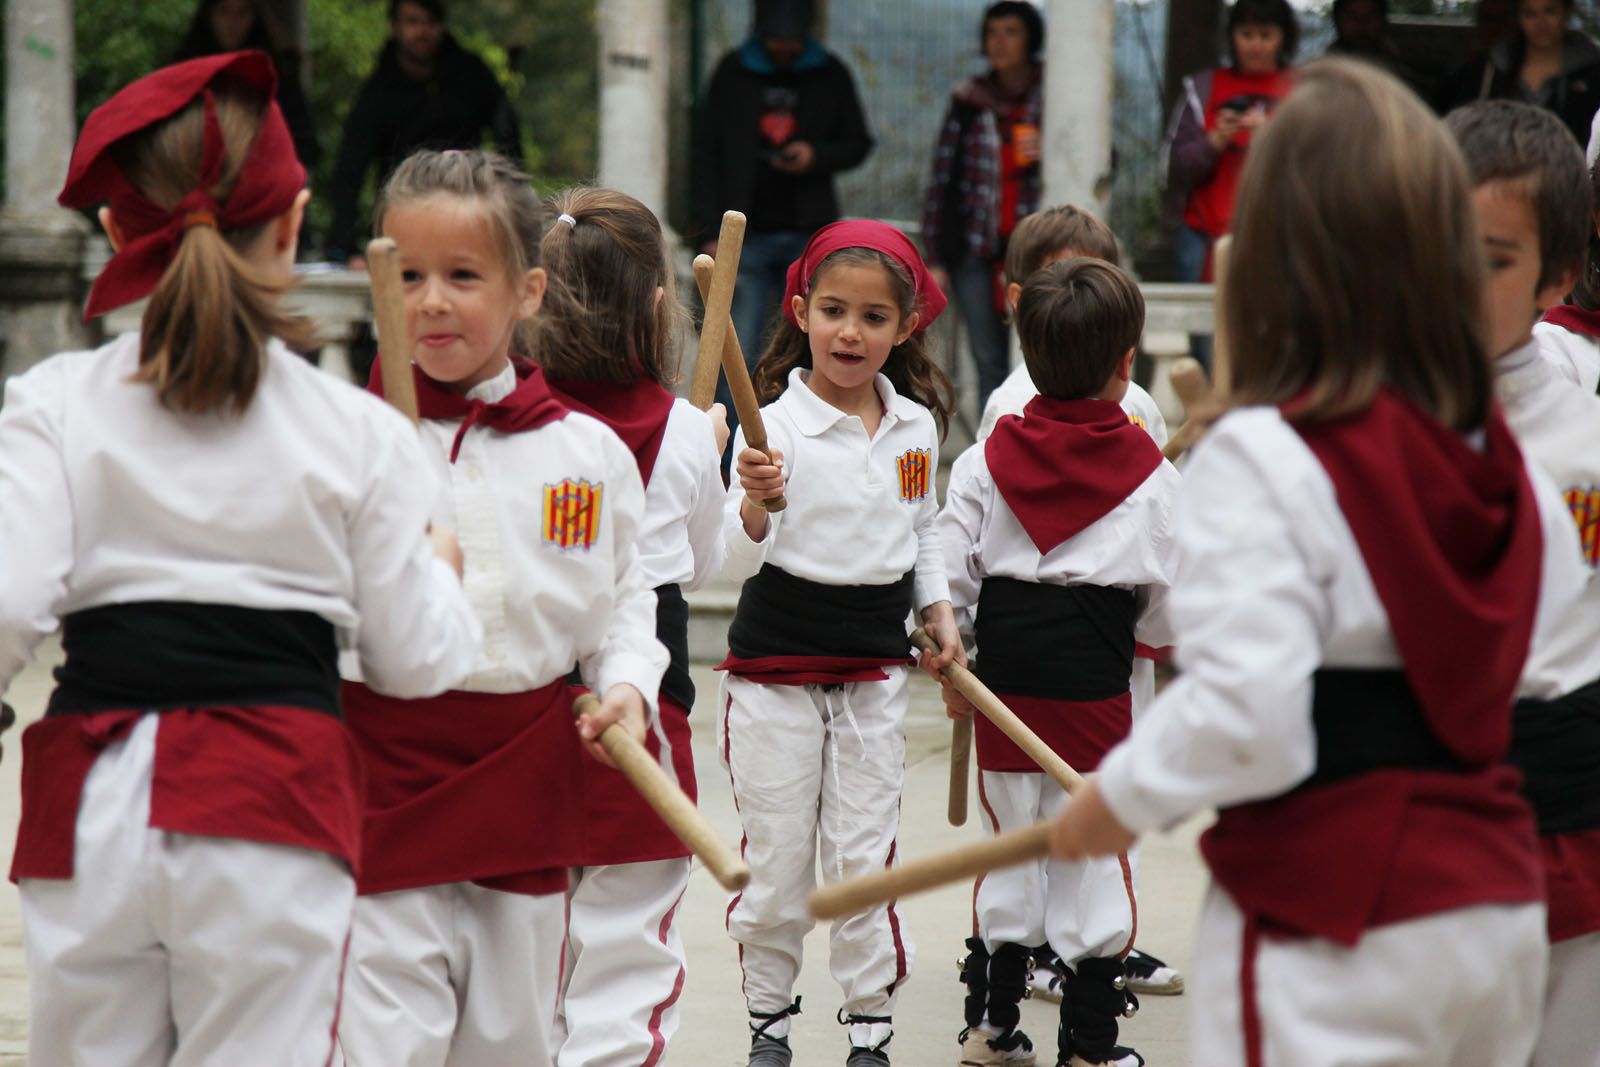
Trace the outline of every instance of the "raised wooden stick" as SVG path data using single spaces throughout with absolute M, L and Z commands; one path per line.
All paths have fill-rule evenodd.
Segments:
M 741 212 L 729 211 L 724 213 L 719 234 L 712 284 L 704 295 L 705 311 L 691 383 L 690 401 L 704 411 L 714 402 L 718 372 L 724 364 L 724 344 L 726 335 L 731 331 L 730 313 L 747 218 Z
M 824 886 L 811 894 L 808 903 L 810 914 L 818 920 L 832 920 L 855 914 L 902 897 L 953 883 L 972 879 L 991 871 L 1028 862 L 1048 855 L 1051 822 L 1044 822 L 859 878 Z
M 1169 461 L 1175 461 L 1189 449 L 1210 426 L 1220 412 L 1220 405 L 1200 363 L 1191 357 L 1184 357 L 1174 363 L 1169 377 L 1175 393 L 1184 406 L 1185 422 L 1169 439 L 1162 452 Z
M 730 849 L 700 813 L 693 802 L 652 756 L 619 725 L 613 724 L 601 733 L 598 739 L 601 746 L 645 801 L 702 863 L 723 888 L 736 892 L 745 888 L 750 880 L 750 870 L 740 857 Z M 575 718 L 597 709 L 599 700 L 587 692 L 576 699 L 573 706 Z
M 952 662 L 942 670 L 955 688 L 1062 787 L 1069 795 L 1082 786 L 1083 779 L 967 668 Z M 911 632 L 912 644 L 926 652 L 937 653 L 940 647 L 920 627 Z
M 1214 394 L 1219 402 L 1225 401 L 1231 389 L 1231 356 L 1223 311 L 1226 299 L 1228 280 L 1228 266 L 1231 255 L 1232 235 L 1224 235 L 1217 240 L 1213 249 L 1214 305 L 1215 309 L 1211 377 Z
M 969 768 L 973 726 L 970 718 L 952 720 L 952 741 L 950 771 L 950 783 L 947 816 L 950 825 L 957 827 L 965 825 L 968 812 L 968 786 L 970 774 Z
M 416 423 L 420 419 L 411 363 L 410 341 L 404 303 L 404 292 L 399 250 L 392 239 L 379 237 L 367 245 L 367 267 L 377 330 L 385 399 Z
M 730 322 L 722 351 L 722 368 L 727 380 L 739 423 L 743 429 L 747 445 L 771 457 L 760 408 L 738 338 Z M 709 256 L 701 254 L 693 261 L 694 274 L 703 299 L 709 304 L 709 291 L 715 275 L 715 261 Z M 761 502 L 762 508 L 770 513 L 782 511 L 786 506 L 786 501 L 782 495 Z

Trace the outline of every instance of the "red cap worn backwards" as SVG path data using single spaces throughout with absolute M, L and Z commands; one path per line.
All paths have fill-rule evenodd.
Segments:
M 107 202 L 125 239 L 122 248 L 110 259 L 93 286 L 84 315 L 85 321 L 150 294 L 170 263 L 188 224 L 212 224 L 225 231 L 252 228 L 286 213 L 306 182 L 306 172 L 298 160 L 285 122 L 274 98 L 277 79 L 271 60 L 263 51 L 246 51 L 200 58 L 163 68 L 125 87 L 89 115 L 74 149 L 65 186 L 57 199 L 62 206 L 83 209 Z M 177 114 L 203 93 L 205 108 L 205 134 L 198 186 L 170 209 L 155 204 L 129 182 L 111 151 L 120 140 Z M 260 128 L 226 202 L 219 205 L 210 191 L 224 173 L 225 147 L 210 86 L 225 74 L 261 90 L 268 100 Z
M 782 310 L 786 318 L 797 325 L 793 309 L 793 296 L 807 296 L 811 280 L 822 262 L 831 254 L 849 248 L 867 248 L 883 253 L 901 264 L 911 277 L 916 294 L 920 317 L 915 333 L 919 333 L 935 321 L 947 304 L 946 297 L 936 284 L 912 241 L 899 229 L 889 224 L 873 220 L 848 220 L 829 224 L 815 232 L 800 257 L 788 267 Z

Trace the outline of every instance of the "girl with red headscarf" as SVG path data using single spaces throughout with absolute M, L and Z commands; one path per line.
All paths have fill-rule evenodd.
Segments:
M 290 282 L 306 178 L 272 95 L 275 77 L 265 53 L 243 52 L 180 63 L 132 84 L 90 115 L 74 151 L 62 204 L 96 206 L 116 252 L 92 288 L 89 316 L 149 296 L 140 330 L 91 351 L 60 354 L 8 383 L 0 433 L 0 687 L 17 677 L 37 644 L 59 624 L 65 657 L 43 718 L 24 733 L 22 814 L 11 875 L 19 883 L 31 993 L 30 1062 L 45 1064 L 265 1063 L 317 1067 L 329 1062 L 358 865 L 362 809 L 357 751 L 341 720 L 337 655 L 342 644 L 388 689 L 418 696 L 442 690 L 470 667 L 480 632 L 459 586 L 460 554 L 453 536 L 436 527 L 437 559 L 425 532 L 432 486 L 414 430 L 393 410 L 308 366 L 282 343 L 300 331 L 276 306 Z
M 928 355 L 921 335 L 946 302 L 908 237 L 889 224 L 851 220 L 821 228 L 788 270 L 783 323 L 757 368 L 756 384 L 772 451 L 769 456 L 734 442 L 739 484 L 731 485 L 726 508 L 727 574 L 746 580 L 730 631 L 719 738 L 743 824 L 752 883 L 728 912 L 728 929 L 739 945 L 752 1038 L 750 1067 L 787 1067 L 793 1057 L 787 1039 L 803 938 L 813 924 L 803 917 L 819 849 L 826 882 L 879 870 L 894 862 L 903 771 L 908 647 L 904 622 L 914 607 L 942 650 L 923 662 L 932 671 L 962 657 L 935 527 L 938 508 L 933 486 L 939 439 L 935 421 L 950 411 L 949 384 Z M 849 918 L 832 931 L 830 966 L 845 992 L 839 1019 L 850 1029 L 849 1067 L 887 1064 L 893 1005 L 912 963 L 913 947 L 892 905 Z M 763 504 L 782 493 L 788 506 L 769 514 Z

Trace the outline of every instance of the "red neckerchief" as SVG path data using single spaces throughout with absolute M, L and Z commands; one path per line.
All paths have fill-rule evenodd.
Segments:
M 491 403 L 465 397 L 449 391 L 428 376 L 414 363 L 412 367 L 421 418 L 437 420 L 462 420 L 451 447 L 450 462 L 455 463 L 464 435 L 473 425 L 480 424 L 504 433 L 531 431 L 565 416 L 569 411 L 552 393 L 542 370 L 530 361 L 514 356 L 512 361 L 518 380 L 514 391 L 501 400 Z M 381 361 L 374 358 L 368 385 L 370 392 L 383 396 Z
M 985 459 L 1001 496 L 1043 556 L 1106 515 L 1138 488 L 1162 463 L 1163 455 L 1147 432 L 1130 422 L 1125 411 L 1116 403 L 1100 399 L 1056 400 L 1041 396 L 1031 399 L 1021 416 L 1002 417 L 985 443 Z
M 1569 303 L 1548 308 L 1541 320 L 1579 335 L 1590 338 L 1600 338 L 1600 310 L 1589 310 Z
M 635 382 L 627 384 L 613 382 L 570 379 L 558 381 L 546 377 L 552 395 L 570 409 L 592 416 L 607 424 L 633 452 L 643 482 L 647 487 L 663 440 L 674 401 L 673 395 L 655 381 L 641 375 Z
M 1295 426 L 1328 474 L 1389 620 L 1403 668 L 1431 727 L 1456 756 L 1469 766 L 1484 766 L 1502 759 L 1509 742 L 1512 700 L 1528 653 L 1538 596 L 1543 550 L 1540 519 L 1519 449 L 1497 406 L 1490 411 L 1482 453 L 1399 395 L 1385 388 L 1366 411 L 1351 417 Z

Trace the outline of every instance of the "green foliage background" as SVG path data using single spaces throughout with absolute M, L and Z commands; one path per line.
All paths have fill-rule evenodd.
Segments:
M 597 32 L 594 0 L 457 0 L 451 6 L 450 28 L 463 45 L 483 57 L 502 79 L 516 106 L 523 127 L 526 162 L 541 186 L 555 187 L 594 177 L 597 167 Z M 120 87 L 172 60 L 199 0 L 75 0 L 77 110 L 79 121 Z M 312 179 L 312 189 L 323 188 L 332 169 L 347 112 L 386 39 L 388 0 L 306 0 L 309 23 L 310 103 L 324 159 Z M 326 224 L 326 203 L 313 199 L 313 228 Z M 3 146 L 3 119 L 0 115 L 0 142 Z

